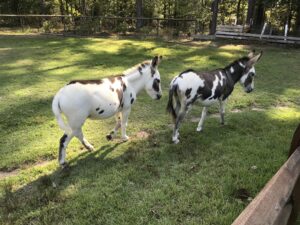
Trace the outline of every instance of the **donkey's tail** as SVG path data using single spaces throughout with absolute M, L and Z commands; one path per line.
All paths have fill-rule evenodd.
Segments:
M 54 98 L 52 104 L 52 110 L 57 120 L 58 124 L 61 129 L 67 133 L 70 133 L 71 132 L 71 128 L 67 125 L 65 123 L 61 114 L 62 113 L 61 110 L 59 103 L 59 93 L 57 93 Z
M 176 107 L 177 109 L 179 105 L 180 107 L 180 102 L 178 98 L 178 92 L 177 94 L 178 85 L 176 84 L 177 85 L 172 85 L 172 86 L 169 91 L 169 97 L 167 105 L 167 112 L 170 113 L 174 121 L 177 118 Z

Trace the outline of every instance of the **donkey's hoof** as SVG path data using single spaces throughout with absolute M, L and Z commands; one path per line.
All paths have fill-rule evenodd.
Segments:
M 180 142 L 179 139 L 175 139 L 177 140 L 173 140 L 174 145 L 175 144 L 178 144 Z
M 111 141 L 113 138 L 111 134 L 107 134 L 109 135 L 106 135 L 106 139 L 109 141 Z
M 90 146 L 86 149 L 91 152 L 95 150 L 96 149 L 92 146 Z
M 68 168 L 69 166 L 70 165 L 66 162 L 62 162 L 64 163 L 60 163 L 61 168 L 64 169 Z
M 176 137 L 177 138 L 173 137 L 172 140 L 172 141 L 174 144 L 178 144 L 179 143 L 179 139 Z
M 198 132 L 202 132 L 203 130 L 203 128 L 201 127 L 197 127 L 196 131 Z
M 125 142 L 129 140 L 129 138 L 126 134 L 125 136 L 120 139 Z

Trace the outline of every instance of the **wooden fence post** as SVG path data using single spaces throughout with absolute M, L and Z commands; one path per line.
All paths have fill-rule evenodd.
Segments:
M 294 224 L 296 220 L 299 215 L 300 211 L 300 177 L 299 177 L 295 185 L 291 198 L 292 198 L 293 208 L 291 216 L 288 224 L 290 225 Z M 294 133 L 290 148 L 289 156 L 291 156 L 297 148 L 298 147 L 300 147 L 300 123 Z
M 286 42 L 287 38 L 288 28 L 288 24 L 285 25 L 284 39 Z
M 263 28 L 261 32 L 260 39 L 262 39 L 262 37 L 265 31 L 267 24 L 265 21 Z

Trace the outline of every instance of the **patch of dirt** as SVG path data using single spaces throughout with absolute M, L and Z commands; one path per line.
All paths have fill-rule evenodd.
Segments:
M 252 199 L 250 194 L 248 190 L 244 188 L 241 188 L 237 190 L 233 193 L 234 197 L 243 201 L 245 201 L 249 199 Z
M 7 177 L 13 176 L 18 174 L 20 170 L 18 169 L 8 172 L 6 172 L 0 171 L 0 180 L 1 180 Z
M 215 118 L 219 118 L 220 117 L 220 113 L 212 113 L 207 115 L 210 117 Z
M 141 131 L 137 133 L 136 136 L 137 138 L 142 139 L 147 139 L 150 135 L 151 134 L 145 131 Z
M 274 107 L 277 109 L 282 110 L 287 110 L 289 107 L 288 106 L 278 105 Z
M 243 111 L 240 109 L 233 109 L 229 112 L 236 113 L 241 113 Z
M 252 107 L 251 110 L 254 111 L 265 111 L 265 109 L 256 107 Z
M 0 169 L 0 180 L 1 180 L 8 177 L 14 176 L 19 174 L 21 170 L 25 170 L 31 168 L 39 166 L 43 166 L 48 164 L 49 163 L 51 162 L 49 161 L 39 161 L 35 163 L 30 165 L 25 165 L 25 166 L 21 168 L 19 167 L 9 168 L 9 169 L 5 171 L 1 171 Z
M 190 117 L 190 119 L 189 120 L 194 123 L 198 123 L 200 119 L 200 117 Z M 172 126 L 172 128 L 173 128 L 173 127 Z
M 170 123 L 172 124 L 168 124 L 167 127 L 171 129 L 175 128 L 174 127 L 174 124 Z

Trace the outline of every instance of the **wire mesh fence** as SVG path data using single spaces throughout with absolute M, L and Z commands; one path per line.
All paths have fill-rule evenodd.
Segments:
M 154 18 L 122 17 L 81 16 L 63 15 L 0 15 L 0 29 L 11 29 L 34 32 L 45 33 L 56 33 L 82 35 L 109 35 L 113 34 L 122 35 L 135 35 L 154 36 L 158 37 L 162 36 L 179 37 L 188 37 L 200 32 L 204 32 L 203 27 L 198 25 L 199 24 L 196 19 L 170 19 Z

